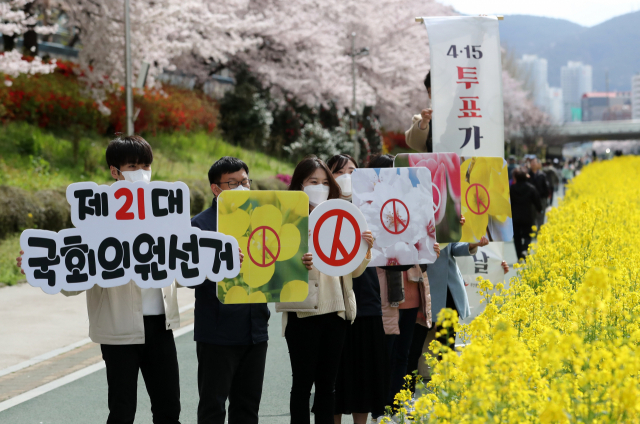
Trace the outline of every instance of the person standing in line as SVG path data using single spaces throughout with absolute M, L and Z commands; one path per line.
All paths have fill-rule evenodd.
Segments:
M 530 167 L 531 175 L 530 173 L 531 182 L 538 191 L 540 201 L 542 209 L 538 211 L 535 217 L 535 223 L 539 232 L 540 227 L 544 224 L 546 207 L 547 207 L 550 194 L 549 184 L 545 173 L 541 171 L 541 163 L 536 157 L 530 160 Z
M 553 199 L 554 195 L 557 191 L 559 186 L 560 180 L 559 174 L 551 162 L 546 162 L 542 170 L 542 171 L 546 177 L 549 187 L 549 191 L 548 204 L 553 206 Z
M 357 311 L 355 295 L 353 289 L 353 278 L 361 276 L 370 261 L 373 238 L 370 231 L 364 231 L 362 237 L 369 245 L 366 257 L 357 269 L 350 274 L 339 277 L 332 277 L 319 272 L 312 264 L 312 254 L 308 253 L 303 256 L 310 269 L 309 276 L 309 295 L 305 301 L 280 303 L 276 303 L 276 311 L 283 312 L 282 324 L 284 336 L 288 345 L 293 377 L 290 401 L 291 424 L 303 424 L 310 423 L 309 399 L 312 387 L 315 383 L 314 415 L 316 424 L 334 424 L 334 403 L 335 385 L 347 327 L 354 321 Z M 309 197 L 310 211 L 326 200 L 340 198 L 340 189 L 329 169 L 323 161 L 313 155 L 305 158 L 295 168 L 289 188 L 292 191 L 304 191 Z
M 423 317 L 428 317 L 427 326 L 431 326 L 431 305 L 429 279 L 424 271 L 427 265 L 406 265 L 402 266 L 386 266 L 377 268 L 381 291 L 383 319 L 389 360 L 389 383 L 387 387 L 386 404 L 393 405 L 394 397 L 402 388 L 405 383 L 404 378 L 407 374 L 409 355 L 409 351 L 413 337 L 413 333 L 419 312 Z M 368 166 L 370 168 L 389 168 L 393 167 L 394 156 L 386 154 L 373 157 Z M 435 254 L 440 255 L 439 243 L 434 243 Z
M 357 307 L 356 318 L 352 326 L 347 326 L 345 341 L 336 381 L 334 424 L 341 424 L 343 414 L 352 414 L 354 424 L 366 424 L 369 412 L 375 417 L 383 415 L 386 402 L 386 389 L 388 377 L 387 364 L 387 350 L 381 347 L 385 345 L 385 335 L 382 320 L 382 310 L 378 275 L 375 267 L 367 267 L 361 276 L 353 278 L 353 286 Z M 351 175 L 357 167 L 356 161 L 348 154 L 334 155 L 326 162 L 341 189 L 341 198 L 351 202 Z
M 433 112 L 431 108 L 424 108 L 419 115 L 414 115 L 412 119 L 412 126 L 405 133 L 405 140 L 407 145 L 418 152 L 429 153 L 433 152 L 432 130 L 431 121 Z M 431 99 L 431 85 L 430 70 L 425 77 L 424 83 L 429 99 Z
M 266 303 L 231 305 L 222 304 L 217 298 L 218 284 L 207 280 L 195 288 L 195 306 L 194 337 L 198 362 L 198 384 L 199 400 L 197 414 L 199 424 L 224 424 L 226 415 L 226 401 L 229 400 L 229 424 L 257 424 L 263 383 L 268 341 L 268 323 L 270 312 Z M 249 177 L 249 167 L 242 161 L 234 157 L 222 157 L 213 164 L 207 174 L 214 197 L 211 207 L 191 219 L 192 226 L 208 231 L 217 231 L 217 198 L 225 190 L 250 190 L 252 180 Z
M 542 204 L 538 192 L 533 185 L 528 182 L 527 174 L 525 170 L 521 168 L 517 168 L 514 172 L 515 184 L 510 187 L 510 197 L 513 219 L 514 243 L 518 260 L 525 259 L 531 239 L 532 227 L 535 221 L 534 212 L 536 211 L 539 213 L 542 209 Z
M 85 291 L 89 323 L 89 336 L 93 342 L 99 344 L 106 367 L 106 375 L 108 387 L 108 415 L 107 424 L 133 424 L 137 408 L 138 378 L 141 371 L 150 400 L 153 422 L 157 424 L 179 424 L 180 404 L 179 369 L 173 330 L 180 327 L 180 318 L 177 297 L 177 283 L 161 289 L 142 289 L 133 281 L 118 287 L 104 288 L 97 284 Z M 152 148 L 145 139 L 137 135 L 118 137 L 110 141 L 106 151 L 106 160 L 112 178 L 117 181 L 151 181 Z M 78 296 L 82 291 L 61 291 L 64 296 Z M 16 259 L 19 268 L 22 264 L 22 255 Z

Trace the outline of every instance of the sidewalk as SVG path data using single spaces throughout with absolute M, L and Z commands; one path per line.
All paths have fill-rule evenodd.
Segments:
M 0 321 L 3 325 L 0 331 L 0 379 L 0 402 L 66 375 L 102 360 L 99 345 L 88 341 L 88 321 L 85 295 L 66 297 L 60 294 L 49 295 L 27 284 L 0 288 Z M 181 326 L 189 325 L 193 320 L 193 314 L 194 290 L 180 289 L 178 293 L 179 308 L 186 309 L 181 315 Z M 35 364 L 25 363 L 36 358 Z

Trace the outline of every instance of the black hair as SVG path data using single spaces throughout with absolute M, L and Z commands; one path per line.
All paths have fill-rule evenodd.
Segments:
M 129 164 L 146 164 L 150 165 L 153 161 L 153 154 L 151 146 L 145 139 L 138 135 L 126 136 L 118 135 L 115 139 L 111 140 L 106 150 L 106 161 L 108 166 L 113 166 L 119 169 L 124 165 Z
M 527 180 L 527 172 L 521 167 L 517 167 L 517 168 L 513 170 L 513 176 L 517 183 L 518 182 L 526 182 Z
M 289 187 L 289 191 L 298 191 L 303 190 L 303 182 L 318 169 L 323 169 L 326 173 L 329 185 L 329 194 L 328 199 L 339 199 L 341 192 L 340 188 L 327 165 L 320 159 L 314 155 L 308 155 L 301 161 L 297 165 L 293 173 Z
M 388 154 L 380 154 L 372 157 L 367 167 L 370 168 L 392 168 L 394 161 L 395 156 Z
M 426 76 L 424 80 L 424 84 L 426 89 L 428 90 L 431 88 L 431 84 L 430 71 L 429 71 Z
M 326 163 L 326 164 L 332 173 L 340 170 L 350 162 L 354 164 L 355 168 L 358 168 L 358 165 L 355 159 L 351 156 L 347 154 L 338 154 L 330 158 Z
M 245 162 L 237 158 L 229 156 L 225 156 L 216 161 L 210 168 L 208 172 L 208 176 L 210 184 L 220 184 L 220 179 L 223 174 L 228 174 L 236 172 L 242 169 L 244 169 L 248 176 L 249 173 L 249 169 Z

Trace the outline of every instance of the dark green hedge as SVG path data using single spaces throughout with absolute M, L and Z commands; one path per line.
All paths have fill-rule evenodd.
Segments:
M 70 207 L 66 199 L 66 188 L 33 192 L 10 186 L 0 186 L 0 239 L 10 234 L 33 228 L 56 231 L 72 227 L 70 216 Z M 191 215 L 195 215 L 211 205 L 212 195 L 208 182 L 204 180 L 194 180 L 192 181 L 184 181 L 190 188 Z M 253 181 L 252 190 L 287 190 L 286 184 L 274 177 L 261 180 Z

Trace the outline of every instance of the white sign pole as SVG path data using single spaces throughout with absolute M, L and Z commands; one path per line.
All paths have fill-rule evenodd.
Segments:
M 474 17 L 457 16 L 453 17 L 424 17 L 423 21 L 428 32 L 430 52 L 433 116 L 432 120 L 433 152 L 453 152 L 462 157 L 479 156 L 504 157 L 504 127 L 501 54 L 498 18 L 494 16 Z

